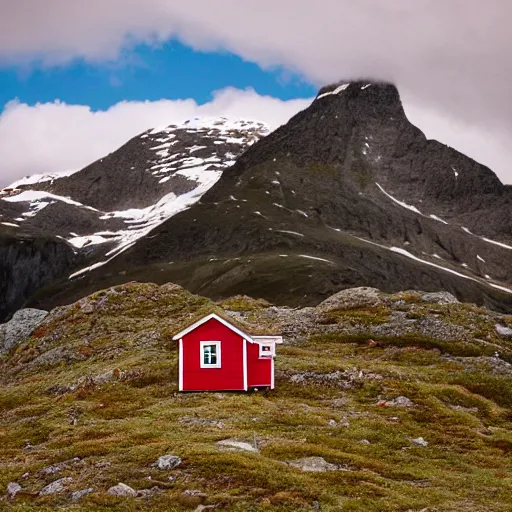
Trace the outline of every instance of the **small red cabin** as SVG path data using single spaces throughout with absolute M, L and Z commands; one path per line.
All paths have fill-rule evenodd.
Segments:
M 252 388 L 274 388 L 274 362 L 276 344 L 282 343 L 282 336 L 251 336 L 225 319 L 215 314 L 210 314 L 191 325 L 173 337 L 179 344 L 179 391 L 246 391 Z

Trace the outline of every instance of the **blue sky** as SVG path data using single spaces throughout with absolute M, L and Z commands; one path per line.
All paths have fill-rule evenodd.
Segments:
M 263 69 L 255 63 L 249 62 L 236 55 L 226 52 L 198 52 L 176 41 L 171 41 L 157 46 L 139 45 L 127 53 L 123 53 L 116 62 L 91 64 L 79 59 L 57 67 L 45 67 L 37 64 L 0 68 L 0 108 L 13 99 L 31 105 L 58 100 L 66 103 L 88 105 L 94 110 L 104 110 L 121 101 L 176 99 L 192 98 L 201 104 L 211 100 L 213 91 L 229 87 L 241 89 L 252 87 L 259 95 L 267 95 L 284 100 L 313 97 L 317 89 L 304 78 L 283 68 Z

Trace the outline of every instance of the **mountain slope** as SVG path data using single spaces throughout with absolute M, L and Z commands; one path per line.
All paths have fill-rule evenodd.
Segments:
M 101 245 L 98 251 L 104 255 L 109 248 L 125 246 L 142 236 L 165 219 L 196 201 L 220 178 L 223 169 L 229 167 L 244 150 L 268 132 L 265 124 L 248 121 L 231 121 L 224 118 L 214 119 L 196 119 L 181 124 L 149 130 L 131 140 L 112 154 L 69 176 L 41 176 L 39 180 L 27 178 L 0 192 L 0 212 L 2 222 L 18 224 L 64 238 L 77 248 Z
M 512 343 L 498 334 L 495 324 L 512 326 L 511 318 L 465 304 L 458 304 L 445 294 L 436 296 L 413 292 L 388 296 L 375 290 L 347 290 L 314 308 L 280 308 L 245 297 L 235 297 L 217 304 L 175 286 L 132 283 L 103 291 L 51 312 L 29 338 L 0 358 L 0 399 L 2 446 L 0 453 L 0 506 L 1 510 L 168 511 L 196 510 L 199 504 L 235 511 L 331 511 L 378 512 L 433 510 L 448 512 L 508 512 L 512 506 L 510 454 L 512 446 Z M 177 348 L 169 338 L 196 317 L 218 310 L 253 329 L 278 329 L 286 343 L 278 347 L 276 362 L 276 389 L 268 393 L 177 393 Z M 300 471 L 299 459 L 321 456 L 328 464 L 326 473 Z M 178 455 L 183 461 L 174 469 L 158 469 L 154 463 L 164 454 Z M 231 439 L 251 444 L 252 451 L 226 451 L 216 442 Z M 136 497 L 111 496 L 106 491 L 121 482 L 138 491 Z M 10 481 L 22 487 L 12 501 L 4 492 Z M 44 495 L 41 489 L 62 478 L 60 491 Z M 78 499 L 71 494 L 88 489 Z
M 430 141 L 406 119 L 397 89 L 391 84 L 356 82 L 323 88 L 311 106 L 243 153 L 199 202 L 160 225 L 123 254 L 76 281 L 60 285 L 49 305 L 80 297 L 80 293 L 130 279 L 177 282 L 196 292 L 216 297 L 245 292 L 285 304 L 314 304 L 340 289 L 356 285 L 372 285 L 391 292 L 409 288 L 450 291 L 462 299 L 509 311 L 512 302 L 512 226 L 512 192 L 490 170 L 437 141 Z
M 66 278 L 81 268 L 92 268 L 124 251 L 169 217 L 197 202 L 244 150 L 268 132 L 268 127 L 261 123 L 250 121 L 206 118 L 187 121 L 182 124 L 149 130 L 133 139 L 113 153 L 78 172 L 27 177 L 0 191 L 0 232 L 38 237 L 57 237 L 65 240 L 75 248 L 75 265 L 56 266 L 57 271 L 52 274 L 52 279 L 40 278 L 40 282 L 45 284 L 61 277 Z M 11 304 L 11 298 L 0 294 L 0 302 L 6 304 L 0 316 L 0 322 L 20 305 L 18 300 Z M 41 274 L 46 276 L 46 269 L 42 267 Z M 29 287 L 30 293 L 36 290 Z

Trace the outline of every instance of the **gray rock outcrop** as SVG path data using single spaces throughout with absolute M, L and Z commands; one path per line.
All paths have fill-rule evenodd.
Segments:
M 326 312 L 334 310 L 345 310 L 363 308 L 371 308 L 380 306 L 385 304 L 384 295 L 381 291 L 375 288 L 367 287 L 357 287 L 343 290 L 331 296 L 322 302 L 317 306 L 317 310 L 321 312 Z
M 74 501 L 78 501 L 84 497 L 85 496 L 93 492 L 95 490 L 92 488 L 87 488 L 82 490 L 73 492 L 71 496 L 71 500 Z
M 167 455 L 160 456 L 155 464 L 158 469 L 164 470 L 168 470 L 173 469 L 177 467 L 181 464 L 182 460 L 179 456 L 167 454 Z
M 40 496 L 44 496 L 63 492 L 66 489 L 67 485 L 74 480 L 70 477 L 65 477 L 67 478 L 62 478 L 55 481 L 49 484 L 42 489 L 39 493 Z
M 240 441 L 233 439 L 226 439 L 216 442 L 217 446 L 228 451 L 241 451 L 252 452 L 254 453 L 260 451 L 252 445 L 246 442 Z
M 497 332 L 500 336 L 508 337 L 512 337 L 512 328 L 507 327 L 496 323 L 495 328 Z
M 9 350 L 30 335 L 42 322 L 49 313 L 45 311 L 36 309 L 23 309 L 18 311 L 17 311 L 9 322 L 0 325 L 0 352 Z
M 9 482 L 7 486 L 7 493 L 10 499 L 14 499 L 14 498 L 22 489 L 21 485 L 20 485 L 16 482 Z
M 116 485 L 108 489 L 107 493 L 114 496 L 133 497 L 137 497 L 137 491 L 125 484 L 120 482 Z
M 291 466 L 297 468 L 305 472 L 319 472 L 334 471 L 347 470 L 344 467 L 334 464 L 328 462 L 322 457 L 307 457 L 287 462 Z
M 427 302 L 442 304 L 453 304 L 459 302 L 456 297 L 452 294 L 448 292 L 443 291 L 436 292 L 426 293 L 421 296 L 422 301 Z

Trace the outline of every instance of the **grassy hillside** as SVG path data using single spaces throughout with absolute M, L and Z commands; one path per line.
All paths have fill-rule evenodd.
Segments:
M 417 292 L 387 295 L 370 292 L 348 292 L 326 304 L 300 310 L 273 307 L 264 302 L 240 296 L 217 304 L 172 285 L 129 284 L 97 293 L 72 305 L 54 310 L 32 336 L 0 360 L 0 489 L 3 494 L 9 482 L 18 482 L 23 489 L 11 500 L 5 494 L 0 500 L 1 510 L 173 511 L 202 510 L 201 505 L 227 510 L 460 511 L 510 511 L 512 507 L 512 343 L 498 336 L 494 324 L 512 325 L 512 319 L 469 305 L 425 302 Z M 276 362 L 276 388 L 273 392 L 190 394 L 177 393 L 177 352 L 171 335 L 195 318 L 213 310 L 223 311 L 255 330 L 281 330 L 287 343 L 279 347 Z M 322 457 L 339 469 L 322 473 L 304 472 L 287 462 L 310 456 Z M 232 437 L 258 447 L 258 452 L 224 451 L 215 442 Z M 177 454 L 184 462 L 173 470 L 160 470 L 152 465 L 163 454 Z M 135 498 L 110 496 L 106 491 L 120 481 L 143 493 Z M 64 491 L 40 497 L 42 487 L 66 476 Z M 74 502 L 70 493 L 88 488 L 94 491 Z M 408 407 L 394 406 L 394 398 L 407 397 L 413 404 Z M 429 445 L 422 446 L 411 440 L 422 437 Z

